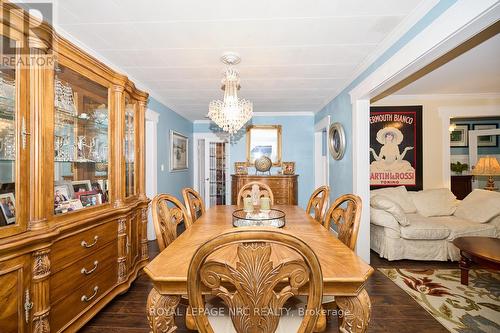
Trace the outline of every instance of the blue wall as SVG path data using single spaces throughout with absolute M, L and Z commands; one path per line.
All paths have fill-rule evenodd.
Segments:
M 490 119 L 492 120 L 484 119 L 486 120 L 480 119 L 459 119 L 455 120 L 452 120 L 452 123 L 459 125 L 469 125 L 469 131 L 474 129 L 473 124 L 496 124 L 498 129 L 500 126 L 500 119 Z M 500 144 L 498 141 L 496 147 L 478 147 L 478 155 L 500 155 Z M 469 147 L 450 147 L 451 155 L 469 155 Z M 499 140 L 499 138 L 496 139 Z
M 181 190 L 185 187 L 192 187 L 193 175 L 193 141 L 192 139 L 193 123 L 173 111 L 150 96 L 148 104 L 148 108 L 159 113 L 159 121 L 157 129 L 157 151 L 158 149 L 157 162 L 158 178 L 157 187 L 158 193 L 168 193 L 174 195 L 178 198 L 182 199 Z M 184 135 L 188 136 L 189 140 L 188 147 L 189 153 L 188 170 L 172 172 L 169 171 L 170 159 L 170 145 L 169 140 L 170 134 L 170 130 L 174 130 Z M 161 165 L 164 165 L 164 171 L 161 170 Z
M 383 64 L 444 12 L 457 1 L 455 0 L 442 0 L 434 7 L 419 21 L 411 28 L 395 43 L 353 81 L 338 95 L 331 101 L 319 112 L 315 116 L 315 123 L 319 122 L 326 116 L 331 115 L 331 122 L 341 122 L 345 129 L 347 140 L 346 152 L 344 158 L 340 161 L 336 161 L 329 157 L 329 167 L 331 194 L 331 198 L 333 199 L 344 193 L 351 193 L 353 189 L 352 186 L 353 179 L 352 170 L 353 166 L 352 149 L 352 107 L 350 99 L 349 92 L 379 67 Z
M 314 116 L 309 116 L 254 116 L 249 124 L 260 125 L 282 125 L 282 161 L 295 161 L 296 174 L 299 174 L 299 205 L 305 209 L 308 199 L 314 188 Z M 231 157 L 231 173 L 234 173 L 234 162 L 242 161 L 246 161 L 246 140 L 245 129 L 241 129 L 235 136 L 231 143 L 230 151 Z M 218 130 L 215 124 L 201 123 L 194 123 L 194 133 L 211 132 L 217 132 Z M 277 169 L 273 169 L 271 173 L 276 174 Z

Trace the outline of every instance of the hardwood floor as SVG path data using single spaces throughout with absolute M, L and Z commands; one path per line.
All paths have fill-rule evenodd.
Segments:
M 369 329 L 369 333 L 387 333 L 407 331 L 414 333 L 418 332 L 427 333 L 447 333 L 447 330 L 403 291 L 381 273 L 376 271 L 368 281 L 367 290 L 370 296 L 372 304 L 372 317 Z M 146 275 L 142 273 L 138 279 L 134 282 L 129 291 L 114 300 L 79 331 L 83 333 L 105 332 L 110 333 L 128 333 L 149 332 L 149 327 L 146 316 L 146 297 L 153 286 Z M 392 262 L 379 258 L 377 253 L 371 252 L 371 264 L 374 268 L 383 267 L 418 268 L 456 268 L 458 264 L 450 262 L 421 262 L 405 260 Z M 182 318 L 177 318 L 178 333 L 195 332 L 186 329 Z M 338 332 L 336 319 L 329 321 L 326 332 Z M 150 257 L 153 258 L 159 252 L 155 242 L 150 242 Z M 181 300 L 180 311 L 185 314 L 186 303 Z

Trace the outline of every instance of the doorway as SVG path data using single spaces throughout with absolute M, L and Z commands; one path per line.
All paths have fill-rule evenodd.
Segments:
M 327 116 L 315 125 L 314 140 L 314 159 L 315 163 L 314 166 L 315 188 L 325 185 L 329 184 L 328 152 L 327 143 L 328 130 L 330 123 L 330 116 Z
M 229 176 L 230 170 L 230 146 L 227 140 L 209 135 L 204 136 L 195 134 L 194 139 L 197 151 L 195 156 L 194 184 L 195 188 L 203 199 L 207 208 L 217 205 L 224 205 L 230 202 L 230 180 Z

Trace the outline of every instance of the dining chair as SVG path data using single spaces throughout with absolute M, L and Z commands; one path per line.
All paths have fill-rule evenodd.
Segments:
M 274 204 L 274 196 L 271 189 L 267 184 L 257 181 L 253 181 L 246 184 L 242 187 L 238 193 L 237 198 L 237 206 L 241 206 L 244 198 L 251 197 L 255 195 L 259 198 L 264 197 L 269 197 L 272 205 Z
M 227 332 L 259 332 L 263 333 L 280 332 L 312 332 L 315 327 L 320 307 L 323 284 L 319 261 L 312 249 L 302 240 L 290 234 L 277 230 L 252 228 L 244 230 L 235 230 L 224 233 L 208 241 L 199 247 L 193 256 L 188 269 L 188 298 L 193 310 L 194 321 L 200 333 Z M 307 303 L 302 316 L 281 316 L 284 304 L 291 297 L 298 294 L 303 285 L 308 291 Z M 229 316 L 219 316 L 206 308 L 202 298 L 202 291 L 210 291 L 211 295 L 220 298 L 228 310 Z M 222 262 L 210 255 L 220 251 L 235 251 L 234 260 Z
M 190 217 L 191 224 L 193 223 L 200 217 L 205 213 L 205 206 L 203 200 L 198 192 L 191 188 L 185 188 L 181 191 L 183 196 L 189 219 Z
M 355 250 L 360 223 L 362 204 L 361 198 L 359 196 L 352 194 L 345 194 L 335 200 L 326 213 L 323 225 L 329 230 L 332 222 L 334 222 L 337 228 L 338 239 L 341 241 L 353 251 Z
M 330 191 L 328 186 L 320 186 L 314 191 L 309 200 L 306 211 L 309 216 L 314 209 L 314 219 L 320 223 L 322 223 L 325 211 L 327 207 L 326 203 L 327 203 Z
M 336 199 L 334 203 L 330 207 L 326 213 L 323 226 L 324 225 L 329 231 L 332 220 L 337 227 L 338 239 L 353 251 L 355 250 L 360 223 L 362 206 L 362 201 L 359 196 L 352 194 L 346 194 Z M 324 309 L 331 310 L 338 308 L 334 296 L 324 296 L 322 300 L 322 305 Z
M 164 250 L 167 246 L 177 238 L 177 226 L 184 221 L 186 229 L 192 224 L 185 207 L 178 199 L 171 195 L 167 194 L 157 194 L 152 201 L 152 209 L 153 223 L 160 252 Z

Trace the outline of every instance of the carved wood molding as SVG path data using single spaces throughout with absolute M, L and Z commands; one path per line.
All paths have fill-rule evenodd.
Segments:
M 306 214 L 310 214 L 313 209 L 314 211 L 314 219 L 320 223 L 323 223 L 323 216 L 325 212 L 326 208 L 326 203 L 328 199 L 329 195 L 329 186 L 321 186 L 316 189 L 313 193 L 310 198 L 306 210 Z
M 32 323 L 33 321 L 33 332 L 38 333 L 49 333 L 50 331 L 49 317 L 50 311 L 49 284 L 49 277 L 51 273 L 51 265 L 49 255 L 50 249 L 46 248 L 46 249 L 39 250 L 32 253 L 33 260 L 32 267 L 33 295 L 34 303 Z
M 147 304 L 147 315 L 150 327 L 153 333 L 168 333 L 175 332 L 177 328 L 175 324 L 175 312 L 180 300 L 180 296 L 176 295 L 161 295 L 154 287 L 148 295 Z
M 40 250 L 33 253 L 33 267 L 32 271 L 33 275 L 33 280 L 39 280 L 44 278 L 50 275 L 50 262 L 49 255 L 50 249 L 43 249 L 45 250 Z
M 118 257 L 117 261 L 118 265 L 118 276 L 117 278 L 119 283 L 125 281 L 127 276 L 127 245 L 127 218 L 119 218 L 118 221 Z
M 141 214 L 142 219 L 141 228 L 142 235 L 141 242 L 141 259 L 143 260 L 147 260 L 149 256 L 148 253 L 148 244 L 147 233 L 148 213 L 148 207 L 144 207 L 141 211 L 142 215 Z
M 49 333 L 50 331 L 49 316 L 49 310 L 47 310 L 44 314 L 40 315 L 37 316 L 36 313 L 33 317 L 33 333 Z

